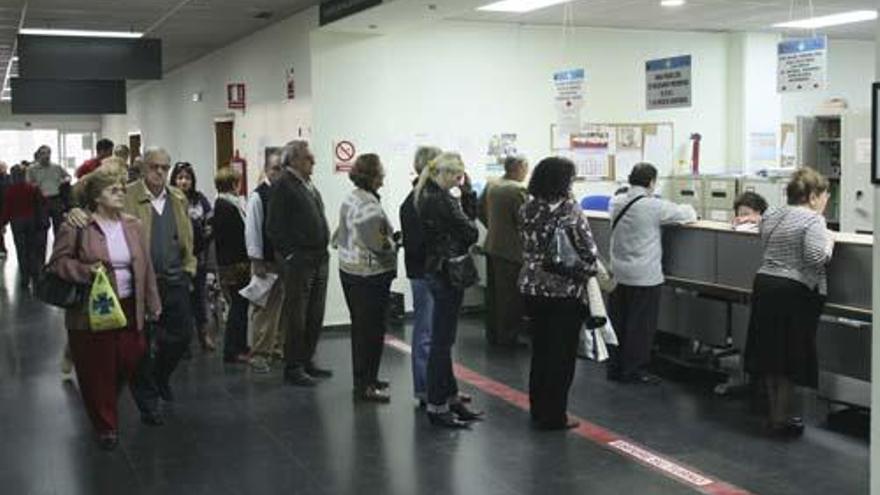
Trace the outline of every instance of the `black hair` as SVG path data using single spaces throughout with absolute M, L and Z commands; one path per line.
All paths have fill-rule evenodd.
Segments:
M 516 156 L 507 156 L 504 161 L 504 166 L 505 174 L 510 174 L 514 172 L 521 166 L 526 163 L 526 159 L 524 157 Z
M 734 212 L 738 211 L 739 207 L 744 206 L 749 208 L 763 215 L 768 207 L 767 201 L 760 195 L 752 191 L 748 191 L 741 194 L 735 199 L 733 207 Z
M 190 201 L 194 201 L 198 197 L 196 175 L 192 165 L 188 162 L 177 162 L 173 167 L 170 178 L 170 184 L 176 188 L 176 180 L 180 173 L 186 173 L 190 176 L 192 184 L 191 188 L 186 193 Z
M 574 163 L 569 159 L 561 157 L 547 157 L 540 161 L 533 172 L 528 187 L 528 192 L 536 198 L 549 201 L 554 201 L 566 198 L 570 193 L 572 182 L 575 176 L 576 170 Z
M 108 139 L 104 138 L 99 140 L 96 144 L 96 151 L 100 154 L 104 153 L 108 153 L 112 154 L 114 147 L 114 142 Z
M 642 162 L 635 165 L 631 171 L 628 178 L 629 184 L 633 186 L 648 187 L 656 180 L 658 173 L 657 169 L 652 164 L 644 162 Z
M 19 165 L 14 165 L 10 170 L 10 180 L 12 184 L 17 184 L 21 183 L 26 182 L 26 168 Z

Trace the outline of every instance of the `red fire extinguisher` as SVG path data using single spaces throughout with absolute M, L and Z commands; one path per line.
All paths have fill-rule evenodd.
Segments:
M 697 133 L 692 133 L 690 137 L 692 141 L 692 156 L 691 156 L 692 174 L 695 176 L 699 175 L 700 151 L 701 134 Z
M 247 195 L 247 163 L 246 159 L 240 156 L 239 150 L 235 149 L 234 156 L 230 162 L 230 166 L 238 172 L 241 178 L 240 187 L 240 195 Z

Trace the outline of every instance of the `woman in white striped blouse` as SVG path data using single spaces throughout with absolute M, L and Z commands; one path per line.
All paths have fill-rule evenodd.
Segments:
M 762 263 L 754 281 L 750 322 L 745 357 L 746 369 L 754 376 L 761 379 L 767 388 L 769 403 L 769 428 L 771 433 L 786 436 L 797 436 L 803 432 L 803 421 L 792 409 L 793 386 L 816 387 L 818 377 L 816 332 L 827 289 L 825 269 L 833 251 L 833 236 L 828 232 L 823 214 L 829 198 L 827 180 L 813 169 L 803 168 L 794 173 L 787 188 L 788 205 L 768 211 L 761 221 L 760 230 L 765 249 Z

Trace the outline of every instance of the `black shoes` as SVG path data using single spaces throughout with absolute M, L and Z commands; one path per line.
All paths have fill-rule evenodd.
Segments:
M 313 364 L 310 364 L 305 367 L 305 372 L 309 375 L 314 378 L 330 378 L 333 376 L 333 372 L 331 370 L 319 368 Z
M 158 412 L 151 412 L 147 413 L 142 413 L 141 417 L 141 421 L 144 425 L 151 426 L 161 426 L 165 423 L 162 417 Z
M 442 413 L 426 413 L 431 424 L 434 426 L 452 429 L 467 429 L 470 427 L 470 423 L 463 421 L 450 411 Z
M 390 382 L 386 380 L 379 379 L 378 378 L 374 384 L 374 387 L 379 390 L 387 390 L 390 386 Z
M 287 385 L 303 387 L 313 387 L 317 385 L 317 380 L 303 368 L 297 368 L 291 371 L 286 371 L 284 375 L 284 383 Z
M 783 438 L 796 438 L 802 436 L 804 431 L 804 423 L 802 418 L 798 417 L 792 417 L 781 423 L 768 423 L 767 430 L 771 436 Z
M 159 396 L 163 401 L 168 402 L 174 402 L 175 398 L 169 383 L 165 382 L 166 383 L 157 382 L 156 386 Z
M 106 451 L 112 451 L 117 447 L 118 443 L 118 434 L 114 431 L 110 431 L 99 434 L 98 441 L 100 448 Z
M 386 404 L 390 402 L 390 395 L 386 392 L 379 389 L 375 386 L 369 386 L 362 390 L 355 390 L 353 393 L 355 400 L 359 402 L 369 402 Z
M 480 421 L 484 419 L 485 413 L 482 411 L 475 411 L 468 408 L 464 403 L 457 402 L 450 405 L 450 411 L 457 416 L 458 419 L 466 422 L 473 421 Z
M 576 428 L 580 425 L 579 421 L 567 418 L 563 421 L 551 422 L 537 421 L 533 419 L 531 424 L 534 429 L 542 431 L 559 431 L 568 430 Z

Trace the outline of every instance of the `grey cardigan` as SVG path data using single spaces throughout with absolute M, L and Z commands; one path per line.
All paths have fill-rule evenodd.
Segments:
M 827 294 L 826 267 L 831 258 L 833 249 L 833 238 L 828 234 L 825 218 L 814 211 L 802 206 L 786 206 L 773 209 L 765 214 L 760 225 L 761 236 L 765 246 L 763 262 L 757 273 L 791 279 L 803 284 L 812 290 L 817 290 L 823 295 Z
M 368 276 L 397 271 L 397 250 L 392 238 L 393 230 L 378 197 L 367 191 L 358 188 L 351 192 L 344 200 L 340 210 L 339 225 L 333 236 L 333 244 L 338 250 L 340 270 L 353 275 Z

